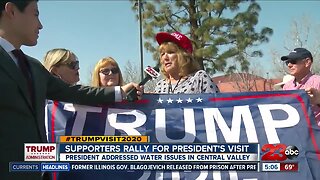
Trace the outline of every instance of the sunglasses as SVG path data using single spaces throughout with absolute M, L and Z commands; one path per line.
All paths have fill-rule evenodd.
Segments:
M 110 75 L 110 71 L 112 74 L 116 74 L 119 73 L 119 69 L 117 68 L 106 69 L 108 68 L 104 69 L 102 69 L 101 68 L 100 73 L 103 73 L 105 75 Z
M 79 61 L 73 61 L 63 64 L 66 65 L 68 68 L 76 70 L 77 69 L 79 69 Z
M 306 60 L 304 59 L 293 59 L 285 61 L 285 63 L 288 67 L 289 62 L 291 64 L 296 64 L 300 61 Z

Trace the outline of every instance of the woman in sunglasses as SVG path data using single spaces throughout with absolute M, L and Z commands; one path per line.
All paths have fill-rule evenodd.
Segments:
M 59 78 L 63 81 L 70 85 L 75 85 L 79 80 L 79 62 L 76 55 L 71 51 L 67 49 L 61 48 L 54 48 L 56 49 L 49 50 L 44 57 L 43 64 L 48 71 L 53 75 Z M 64 135 L 65 129 L 65 125 L 66 123 L 64 118 L 58 118 L 60 117 L 55 118 L 55 122 L 54 129 L 47 125 L 48 117 L 46 117 L 46 126 L 48 141 L 51 142 L 55 142 L 55 138 L 51 138 L 59 135 Z M 53 108 L 56 102 L 57 105 L 58 101 L 48 100 L 46 102 L 46 110 L 49 115 Z M 64 104 L 64 102 L 60 102 L 58 103 Z
M 118 86 L 120 86 L 124 84 L 123 77 L 117 62 L 114 59 L 110 57 L 106 57 L 98 61 L 93 71 L 91 86 L 96 87 Z
M 75 54 L 69 50 L 61 48 L 57 48 L 49 51 L 45 55 L 43 63 L 46 69 L 52 74 L 58 77 L 62 80 L 71 85 L 73 85 L 77 83 L 80 79 L 79 78 L 79 62 Z

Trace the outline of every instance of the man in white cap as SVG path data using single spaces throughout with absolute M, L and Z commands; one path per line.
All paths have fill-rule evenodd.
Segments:
M 311 67 L 313 62 L 313 58 L 311 52 L 304 48 L 296 48 L 286 56 L 281 56 L 281 60 L 285 62 L 291 75 L 295 77 L 294 78 L 283 85 L 283 90 L 287 90 L 308 89 L 313 88 L 319 91 L 320 89 L 320 76 L 316 75 L 311 72 Z M 320 127 L 320 108 L 319 104 L 312 100 L 311 102 L 312 104 L 312 109 L 314 113 L 317 123 Z M 313 98 L 311 93 L 308 93 L 311 99 Z

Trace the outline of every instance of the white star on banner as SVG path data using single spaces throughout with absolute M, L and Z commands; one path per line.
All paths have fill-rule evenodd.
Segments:
M 182 103 L 184 101 L 180 98 L 176 100 L 178 104 L 179 103 Z
M 196 99 L 197 103 L 202 102 L 202 98 L 199 97 Z
M 160 97 L 157 101 L 158 103 L 162 104 L 163 101 Z
M 170 97 L 167 101 L 168 103 L 172 103 L 173 101 Z
M 192 103 L 193 99 L 190 98 L 190 96 L 187 100 L 187 103 Z

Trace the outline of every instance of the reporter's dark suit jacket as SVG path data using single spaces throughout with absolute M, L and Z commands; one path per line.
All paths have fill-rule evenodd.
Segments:
M 46 142 L 46 137 L 44 117 L 45 99 L 50 99 L 73 103 L 90 105 L 99 104 L 104 104 L 114 102 L 115 97 L 114 88 L 107 89 L 86 87 L 77 85 L 71 87 L 49 73 L 42 65 L 39 61 L 31 57 L 27 57 L 30 65 L 35 93 L 35 104 L 33 108 L 31 102 L 28 98 L 28 92 L 27 83 L 20 70 L 5 50 L 0 46 L 0 180 L 15 179 L 40 179 L 40 173 L 8 173 L 9 162 L 14 161 L 24 161 L 24 143 L 31 143 Z

